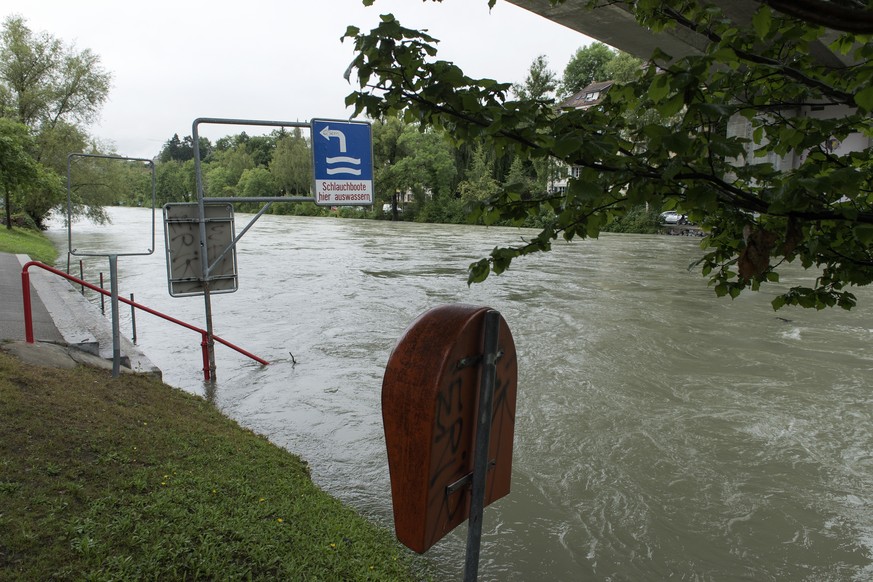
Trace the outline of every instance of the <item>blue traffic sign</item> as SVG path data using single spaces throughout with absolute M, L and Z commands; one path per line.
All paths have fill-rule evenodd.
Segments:
M 372 205 L 374 201 L 371 124 L 364 122 L 313 119 L 310 123 L 312 144 L 315 204 L 328 206 L 351 205 Z

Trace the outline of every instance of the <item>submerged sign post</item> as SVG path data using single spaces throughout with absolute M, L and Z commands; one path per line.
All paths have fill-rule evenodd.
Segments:
M 371 124 L 363 122 L 313 119 L 310 123 L 311 127 L 314 179 L 314 197 L 316 205 L 327 206 L 358 205 L 372 205 L 374 201 Z

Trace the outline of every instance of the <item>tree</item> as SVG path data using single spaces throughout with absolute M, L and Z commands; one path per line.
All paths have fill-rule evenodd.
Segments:
M 394 166 L 402 154 L 398 142 L 406 127 L 403 121 L 395 116 L 389 115 L 373 121 L 372 127 L 373 141 L 374 185 L 376 192 L 375 202 L 383 201 L 391 203 L 392 197 L 401 189 L 399 173 L 395 171 Z
M 0 115 L 23 124 L 35 139 L 30 154 L 39 165 L 34 169 L 36 178 L 27 189 L 18 189 L 22 196 L 18 206 L 40 227 L 49 212 L 64 199 L 59 176 L 66 173 L 68 153 L 84 151 L 89 142 L 82 126 L 93 121 L 107 97 L 111 76 L 101 68 L 99 57 L 89 50 L 77 51 L 47 33 L 33 34 L 20 16 L 10 16 L 5 19 L 0 35 Z M 105 216 L 96 205 L 86 209 L 89 215 L 99 219 Z
M 231 149 L 219 150 L 213 154 L 213 161 L 201 167 L 205 182 L 205 188 L 209 196 L 216 197 L 237 195 L 236 187 L 244 171 L 257 167 L 251 154 L 247 153 L 244 143 L 239 143 Z
M 246 169 L 239 180 L 238 189 L 240 196 L 249 198 L 258 197 L 269 197 L 277 195 L 277 187 L 275 178 L 270 173 L 267 169 L 259 166 L 251 169 Z
M 81 153 L 89 150 L 89 136 L 78 126 L 62 121 L 51 128 L 47 128 L 35 134 L 36 150 L 39 162 L 62 176 L 67 174 L 67 160 L 70 153 Z
M 219 162 L 201 166 L 204 191 L 204 195 L 208 197 L 233 197 L 238 195 L 238 191 L 237 187 L 242 176 L 249 168 L 241 169 L 238 173 L 233 171 L 228 167 Z
M 38 228 L 44 226 L 42 220 L 52 207 L 56 206 L 63 198 L 63 189 L 60 176 L 37 162 L 33 154 L 36 148 L 27 127 L 10 119 L 0 118 L 0 189 L 3 193 L 3 197 L 6 229 L 11 229 L 13 212 L 19 212 L 25 215 L 25 223 L 29 217 Z
M 644 65 L 643 61 L 626 52 L 618 51 L 614 58 L 607 63 L 604 70 L 605 80 L 611 80 L 620 83 L 627 83 L 633 81 L 643 73 Z
M 645 28 L 699 35 L 706 42 L 702 52 L 677 59 L 656 50 L 639 78 L 613 86 L 599 106 L 560 114 L 542 103 L 509 99 L 510 84 L 467 77 L 455 64 L 434 59 L 436 39 L 423 32 L 404 28 L 389 14 L 368 34 L 350 26 L 345 37 L 354 39 L 356 55 L 352 68 L 362 89 L 348 96 L 347 103 L 373 117 L 398 111 L 445 132 L 458 143 L 488 142 L 497 152 L 510 150 L 533 159 L 552 157 L 581 170 L 565 192 L 524 198 L 505 189 L 480 206 L 476 215 L 487 221 L 520 221 L 549 209 L 554 215 L 537 236 L 516 247 L 496 248 L 490 256 L 471 265 L 469 279 L 472 283 L 505 270 L 516 257 L 549 249 L 556 238 L 596 237 L 604 225 L 642 205 L 681 210 L 705 229 L 703 257 L 696 263 L 719 296 L 734 296 L 778 279 L 782 265 L 792 262 L 817 269 L 815 282 L 786 290 L 773 301 L 774 309 L 789 304 L 806 307 L 855 306 L 856 299 L 848 287 L 873 283 L 873 163 L 865 136 L 873 135 L 873 43 L 854 32 L 837 33 L 758 4 L 749 26 L 740 26 L 713 6 L 694 1 L 671 3 L 617 1 Z M 657 110 L 658 124 L 628 112 Z M 872 12 L 855 7 L 856 23 L 870 22 Z M 805 0 L 830 12 L 834 3 Z M 819 60 L 826 46 L 835 58 Z M 853 148 L 840 149 L 845 140 L 856 142 Z M 815 114 L 797 116 L 799 109 Z
M 28 144 L 32 142 L 26 127 L 9 119 L 0 118 L 0 187 L 3 191 L 6 229 L 12 229 L 11 217 L 13 205 L 13 194 L 17 194 L 20 189 L 31 186 L 37 180 L 38 165 L 28 151 Z
M 156 166 L 156 204 L 160 206 L 170 202 L 191 202 L 196 200 L 196 184 L 193 159 L 186 162 L 172 161 L 161 163 Z
M 527 75 L 523 83 L 513 85 L 513 92 L 519 99 L 532 100 L 547 100 L 553 98 L 555 92 L 557 88 L 557 81 L 555 73 L 548 68 L 548 58 L 544 55 L 538 55 L 531 64 Z
M 24 19 L 18 16 L 8 16 L 4 22 L 0 37 L 0 99 L 0 110 L 34 130 L 46 126 L 50 128 L 63 121 L 75 124 L 87 124 L 94 119 L 108 95 L 111 75 L 102 69 L 99 57 L 87 49 L 80 51 L 65 46 L 61 41 L 46 33 L 34 34 L 26 25 Z
M 110 157 L 92 150 L 84 155 L 70 157 L 68 178 L 69 184 L 69 206 L 72 216 L 85 216 L 94 222 L 101 223 L 109 221 L 104 207 L 116 205 L 151 205 L 152 188 L 151 183 L 151 165 L 138 160 L 127 160 L 120 157 Z
M 308 196 L 312 187 L 312 153 L 308 141 L 302 134 L 300 128 L 295 128 L 293 132 L 278 139 L 269 167 L 270 171 L 277 183 L 279 189 L 287 194 L 297 196 Z
M 420 206 L 435 198 L 447 198 L 452 196 L 456 185 L 457 173 L 453 151 L 449 143 L 440 133 L 430 130 L 422 130 L 418 124 L 407 124 L 388 115 L 374 126 L 374 167 L 378 196 L 388 202 L 396 192 L 411 192 Z
M 399 153 L 396 163 L 392 166 L 393 182 L 399 190 L 412 191 L 422 202 L 429 194 L 435 197 L 447 197 L 453 194 L 456 183 L 457 172 L 451 147 L 443 135 L 431 130 L 423 130 L 416 124 L 410 124 L 405 126 L 397 142 Z
M 544 186 L 539 185 L 535 175 L 532 178 L 530 170 L 526 169 L 524 163 L 520 157 L 515 157 L 512 162 L 508 173 L 504 181 L 503 187 L 508 190 L 514 190 L 523 198 L 527 198 L 534 194 L 538 189 L 544 189 Z
M 563 94 L 569 97 L 594 82 L 610 80 L 607 65 L 616 57 L 616 53 L 608 46 L 598 41 L 587 46 L 578 49 L 565 68 L 561 84 Z
M 188 152 L 184 152 L 181 140 L 178 134 L 176 133 L 168 140 L 164 144 L 158 156 L 158 160 L 162 163 L 170 162 L 171 160 L 182 161 L 193 158 L 193 152 L 191 152 L 191 156 L 187 157 Z
M 458 186 L 462 200 L 468 203 L 488 199 L 495 195 L 499 187 L 498 181 L 493 178 L 493 162 L 489 162 L 486 153 L 485 148 L 482 144 L 478 144 L 474 151 L 473 163 L 467 174 L 466 178 Z
M 174 134 L 170 139 L 165 142 L 158 156 L 158 160 L 163 163 L 164 162 L 174 161 L 185 162 L 194 158 L 194 150 L 193 137 L 189 135 L 180 140 L 178 134 Z M 200 157 L 202 161 L 208 161 L 212 152 L 212 145 L 208 139 L 204 137 L 199 137 L 200 149 Z

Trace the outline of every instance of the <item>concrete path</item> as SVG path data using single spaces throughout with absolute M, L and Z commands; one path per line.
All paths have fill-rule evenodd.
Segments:
M 75 288 L 65 279 L 40 268 L 30 268 L 31 304 L 35 344 L 26 344 L 21 276 L 23 265 L 30 260 L 28 256 L 0 253 L 0 348 L 13 353 L 29 363 L 58 367 L 71 367 L 79 363 L 112 369 L 113 349 L 111 322 Z M 148 374 L 161 377 L 161 371 L 127 338 L 120 337 L 121 371 Z

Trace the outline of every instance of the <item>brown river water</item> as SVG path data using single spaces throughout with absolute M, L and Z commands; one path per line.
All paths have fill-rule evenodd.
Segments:
M 138 344 L 173 386 L 210 397 L 225 414 L 309 461 L 315 482 L 377 523 L 392 527 L 391 500 L 380 408 L 382 374 L 393 344 L 418 315 L 438 305 L 455 302 L 487 305 L 501 312 L 511 328 L 518 355 L 518 400 L 511 494 L 486 508 L 479 580 L 562 580 L 839 581 L 873 579 L 873 292 L 858 289 L 859 306 L 853 311 L 772 310 L 769 303 L 777 290 L 814 275 L 789 268 L 779 286 L 733 300 L 716 298 L 703 277 L 686 268 L 701 252 L 696 238 L 604 234 L 599 240 L 557 244 L 551 253 L 517 260 L 507 273 L 468 288 L 465 267 L 498 245 L 517 243 L 533 231 L 364 220 L 265 216 L 240 240 L 238 292 L 212 297 L 216 334 L 272 362 L 265 368 L 223 347 L 216 347 L 217 380 L 214 389 L 202 382 L 199 335 L 140 312 L 136 319 Z M 160 212 L 154 255 L 118 257 L 120 294 L 205 328 L 203 298 L 169 296 Z M 149 210 L 117 208 L 109 227 L 77 222 L 72 228 L 75 248 L 122 254 L 148 249 Z M 435 580 L 461 580 L 466 530 L 462 525 L 427 553 Z M 107 258 L 86 258 L 83 265 L 89 282 L 109 273 Z M 66 252 L 68 231 L 59 224 L 48 233 Z M 130 335 L 130 313 L 121 309 L 122 333 Z M 251 217 L 237 214 L 237 232 Z

